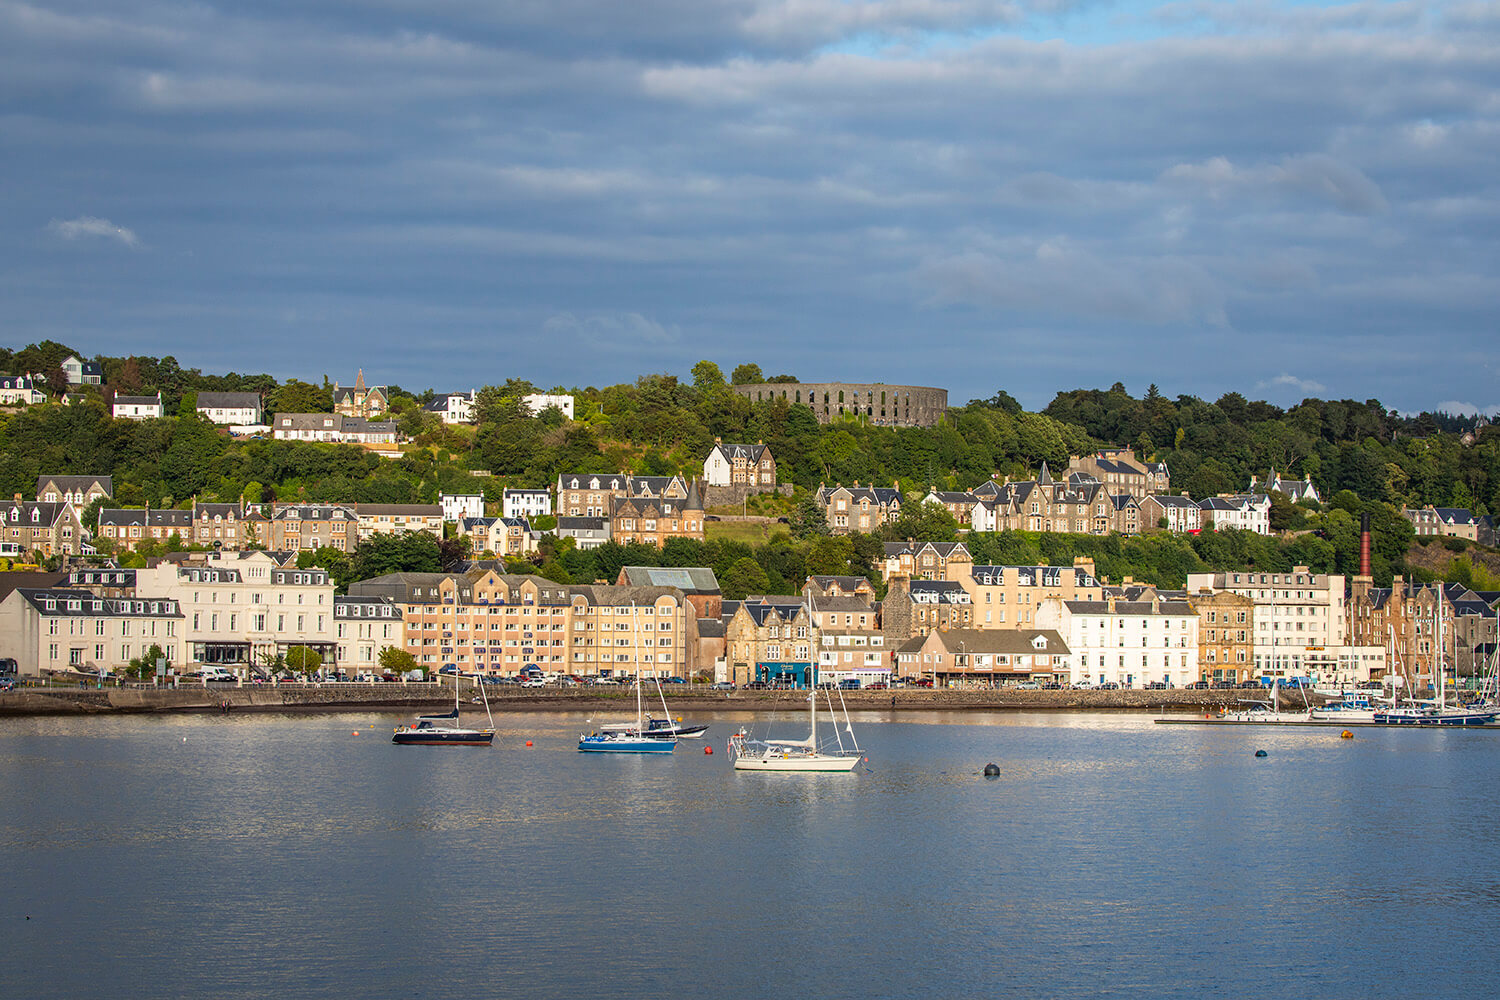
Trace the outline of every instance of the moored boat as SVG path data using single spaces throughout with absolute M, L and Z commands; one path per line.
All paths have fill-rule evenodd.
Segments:
M 414 725 L 399 727 L 394 732 L 392 743 L 399 745 L 428 746 L 491 746 L 495 736 L 493 718 L 490 714 L 486 696 L 484 700 L 485 709 L 490 721 L 490 727 L 482 730 L 458 727 L 460 678 L 454 676 L 455 705 L 452 711 L 444 714 L 419 716 Z

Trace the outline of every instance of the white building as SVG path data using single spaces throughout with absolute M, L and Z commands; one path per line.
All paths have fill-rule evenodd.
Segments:
M 465 518 L 475 518 L 484 516 L 484 494 L 440 494 L 439 503 L 444 521 L 457 523 Z
M 1215 497 L 1203 500 L 1199 504 L 1201 522 L 1205 525 L 1212 523 L 1216 530 L 1230 528 L 1250 531 L 1264 535 L 1270 535 L 1269 514 L 1271 506 L 1269 496 L 1262 494 Z
M 250 427 L 263 425 L 263 413 L 261 396 L 254 392 L 198 392 L 195 410 L 216 425 Z
M 41 380 L 30 375 L 0 375 L 0 404 L 7 405 L 23 404 L 28 405 L 44 402 L 47 396 L 39 388 Z
M 154 396 L 137 396 L 115 395 L 112 405 L 112 416 L 116 418 L 140 420 L 161 418 L 165 415 L 161 393 L 159 392 Z
M 103 381 L 102 365 L 96 361 L 83 361 L 75 355 L 71 355 L 59 364 L 66 375 L 71 385 L 101 385 Z
M 136 596 L 172 600 L 180 607 L 184 623 L 183 665 L 217 665 L 243 672 L 252 666 L 262 667 L 296 647 L 312 649 L 327 663 L 337 657 L 333 624 L 334 587 L 325 569 L 284 569 L 264 551 L 210 553 L 203 562 L 178 563 L 165 561 L 136 571 Z
M 477 396 L 477 390 L 471 390 L 466 393 L 451 393 L 435 395 L 434 399 L 424 407 L 424 411 L 439 415 L 445 424 L 466 424 L 474 422 L 474 407 Z
M 1140 593 L 1141 600 L 1127 600 L 1108 591 L 1100 601 L 1070 601 L 1053 598 L 1045 600 L 1037 615 L 1038 627 L 1059 631 L 1072 654 L 1072 683 L 1117 683 L 1123 688 L 1141 688 L 1153 682 L 1165 682 L 1175 687 L 1186 687 L 1199 679 L 1198 614 L 1186 600 L 1163 600 L 1150 589 Z
M 1289 573 L 1241 572 L 1189 574 L 1186 581 L 1189 594 L 1201 590 L 1228 591 L 1254 600 L 1254 664 L 1257 675 L 1264 677 L 1311 677 L 1314 667 L 1326 666 L 1329 656 L 1338 657 L 1337 650 L 1347 644 L 1344 576 L 1333 574 L 1312 574 L 1307 566 L 1297 566 Z
M 552 500 L 550 490 L 544 489 L 505 489 L 502 494 L 502 515 L 508 518 L 530 518 L 552 514 Z
M 0 656 L 16 659 L 19 674 L 34 677 L 51 670 L 74 670 L 85 673 L 122 671 L 132 659 L 142 658 L 153 645 L 158 645 L 171 664 L 180 663 L 183 645 L 183 614 L 176 600 L 146 597 L 126 598 L 100 597 L 87 590 L 17 588 L 0 601 Z
M 539 394 L 529 394 L 522 398 L 522 403 L 529 413 L 534 416 L 551 407 L 556 407 L 570 420 L 574 419 L 574 397 L 570 394 Z
M 333 615 L 336 649 L 334 666 L 351 673 L 380 673 L 379 654 L 387 647 L 405 649 L 405 625 L 401 606 L 386 597 L 359 597 L 339 596 L 334 599 Z

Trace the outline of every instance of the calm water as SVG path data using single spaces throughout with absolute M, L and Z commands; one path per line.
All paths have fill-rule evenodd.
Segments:
M 502 717 L 495 749 L 399 748 L 388 743 L 393 715 L 0 720 L 0 995 L 7 997 L 524 997 L 663 996 L 783 998 L 860 997 L 1343 997 L 1495 995 L 1500 938 L 1500 732 L 1363 731 L 1344 742 L 1333 732 L 1151 726 L 1148 717 L 1083 714 L 855 716 L 871 770 L 846 776 L 734 774 L 723 744 L 743 716 L 713 716 L 712 757 L 687 740 L 668 758 L 581 756 L 574 748 L 582 717 L 552 714 Z M 978 774 L 991 760 L 1003 769 L 997 780 Z

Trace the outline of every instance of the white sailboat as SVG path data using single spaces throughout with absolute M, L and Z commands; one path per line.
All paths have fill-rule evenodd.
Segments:
M 579 752 L 646 753 L 671 753 L 678 742 L 675 735 L 654 736 L 648 734 L 642 699 L 643 682 L 637 672 L 635 683 L 637 698 L 637 718 L 633 725 L 620 726 L 605 725 L 593 732 L 581 735 L 578 746 Z M 665 713 L 667 706 L 658 680 L 657 689 Z
M 817 687 L 809 691 L 809 734 L 805 739 L 753 740 L 744 729 L 730 737 L 729 748 L 734 758 L 734 769 L 752 771 L 809 772 L 852 772 L 864 758 L 855 738 L 846 707 L 840 694 L 845 730 L 850 737 L 849 746 L 845 744 L 832 710 L 830 694 L 829 713 L 835 734 L 833 747 L 820 747 L 817 736 Z

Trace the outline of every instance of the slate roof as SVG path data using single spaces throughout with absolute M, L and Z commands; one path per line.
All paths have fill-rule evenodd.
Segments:
M 716 443 L 710 452 L 710 456 L 716 450 L 722 453 L 726 459 L 732 461 L 737 458 L 742 459 L 752 464 L 758 463 L 768 447 L 764 443 L 754 445 L 723 443 Z
M 97 483 L 106 494 L 112 496 L 113 492 L 112 475 L 42 475 L 37 477 L 37 493 L 41 492 L 46 484 L 50 482 L 63 492 L 87 492 Z
M 897 653 L 912 653 L 920 651 L 929 639 L 935 638 L 949 653 L 1020 655 L 1068 655 L 1070 651 L 1064 639 L 1056 630 L 1010 629 L 953 629 L 935 631 L 926 636 L 915 637 L 898 647 Z M 1045 648 L 1035 648 L 1031 642 L 1039 636 L 1045 639 Z
M 261 405 L 261 395 L 256 392 L 225 392 L 201 391 L 197 393 L 196 408 L 200 410 L 209 409 L 229 409 L 246 408 L 259 409 Z
M 113 405 L 134 405 L 149 406 L 161 404 L 161 398 L 159 394 L 148 396 L 134 396 L 118 394 L 113 397 Z
M 164 509 L 122 509 L 100 508 L 98 522 L 101 527 L 108 525 L 119 527 L 155 527 L 192 528 L 192 512 L 188 510 Z
M 918 603 L 952 605 L 963 605 L 972 604 L 972 599 L 966 590 L 957 581 L 913 580 L 909 588 L 909 594 L 912 601 Z
M 1073 573 L 1076 587 L 1097 587 L 1100 583 L 1083 567 L 1070 566 L 976 565 L 970 569 L 970 577 L 980 586 L 1003 586 L 1009 579 L 1013 579 L 1021 586 L 1032 587 L 1036 586 L 1051 587 L 1061 586 L 1064 573 Z
M 626 585 L 670 587 L 675 588 L 686 594 L 704 594 L 717 595 L 721 593 L 720 586 L 712 569 L 707 567 L 685 567 L 679 568 L 640 566 L 627 566 L 621 568 L 620 575 Z
M 183 617 L 176 600 L 165 598 L 103 598 L 85 590 L 18 588 L 18 593 L 44 617 L 64 617 L 69 616 L 179 618 Z M 78 608 L 70 607 L 76 602 Z
M 698 634 L 700 638 L 723 638 L 725 634 L 725 625 L 722 620 L 714 618 L 698 618 L 697 623 Z

